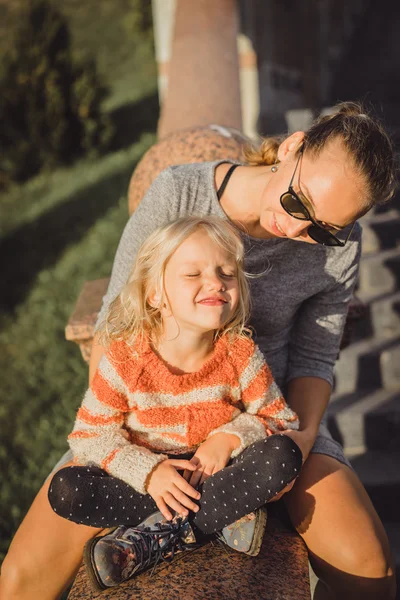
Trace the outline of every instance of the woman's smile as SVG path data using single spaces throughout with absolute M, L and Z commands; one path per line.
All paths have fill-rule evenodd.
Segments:
M 275 214 L 273 212 L 271 220 L 271 227 L 273 234 L 279 237 L 287 237 L 285 233 L 283 231 L 279 226 L 277 222 Z

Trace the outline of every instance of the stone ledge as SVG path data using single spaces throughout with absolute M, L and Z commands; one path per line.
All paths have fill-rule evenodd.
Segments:
M 210 543 L 196 551 L 183 553 L 171 564 L 162 564 L 152 576 L 150 571 L 116 588 L 102 592 L 92 592 L 83 566 L 81 567 L 67 600 L 161 600 L 175 600 L 179 599 L 192 600 L 276 600 L 309 600 L 311 596 L 307 550 L 301 537 L 279 517 L 275 516 L 276 507 L 268 508 L 269 516 L 260 555 L 256 557 L 250 557 L 221 546 Z
M 77 343 L 80 347 L 84 360 L 88 362 L 90 358 L 92 343 L 94 332 L 94 328 L 101 305 L 103 296 L 105 295 L 109 282 L 109 277 L 97 280 L 85 282 L 79 296 L 72 314 L 65 329 L 65 336 L 67 340 Z

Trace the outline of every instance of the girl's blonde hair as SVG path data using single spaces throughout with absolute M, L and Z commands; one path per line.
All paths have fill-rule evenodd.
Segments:
M 111 304 L 104 322 L 99 328 L 99 342 L 105 347 L 115 340 L 123 340 L 130 344 L 138 337 L 148 334 L 152 340 L 157 341 L 162 333 L 163 327 L 161 309 L 164 292 L 164 274 L 167 263 L 179 246 L 191 235 L 199 230 L 205 231 L 212 241 L 229 254 L 234 260 L 237 267 L 237 276 L 239 291 L 239 300 L 236 309 L 228 322 L 215 332 L 215 338 L 229 333 L 235 336 L 247 336 L 249 331 L 245 326 L 250 311 L 250 297 L 249 288 L 244 270 L 244 248 L 239 233 L 229 221 L 218 217 L 200 217 L 191 216 L 181 218 L 155 230 L 141 246 L 127 283 L 121 292 Z M 159 305 L 154 306 L 154 296 L 160 300 Z

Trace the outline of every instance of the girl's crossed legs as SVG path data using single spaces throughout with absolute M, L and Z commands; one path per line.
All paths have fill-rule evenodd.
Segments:
M 208 534 L 218 531 L 266 503 L 288 485 L 300 472 L 302 461 L 301 451 L 289 436 L 281 434 L 269 437 L 253 444 L 232 460 L 231 464 L 208 478 L 201 487 L 201 498 L 198 503 L 200 507 L 199 512 L 191 515 L 190 520 L 202 533 Z M 53 478 L 49 492 L 50 503 L 57 514 L 80 524 L 87 524 L 97 527 L 107 527 L 119 525 L 135 526 L 158 509 L 151 496 L 140 494 L 127 484 L 120 480 L 110 476 L 104 471 L 96 467 L 69 467 L 58 472 Z

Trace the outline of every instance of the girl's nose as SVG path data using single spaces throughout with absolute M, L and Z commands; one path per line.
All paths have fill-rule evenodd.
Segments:
M 224 283 L 221 278 L 216 275 L 214 276 L 210 276 L 207 280 L 206 284 L 208 288 L 209 289 L 213 291 L 220 291 L 224 289 Z

